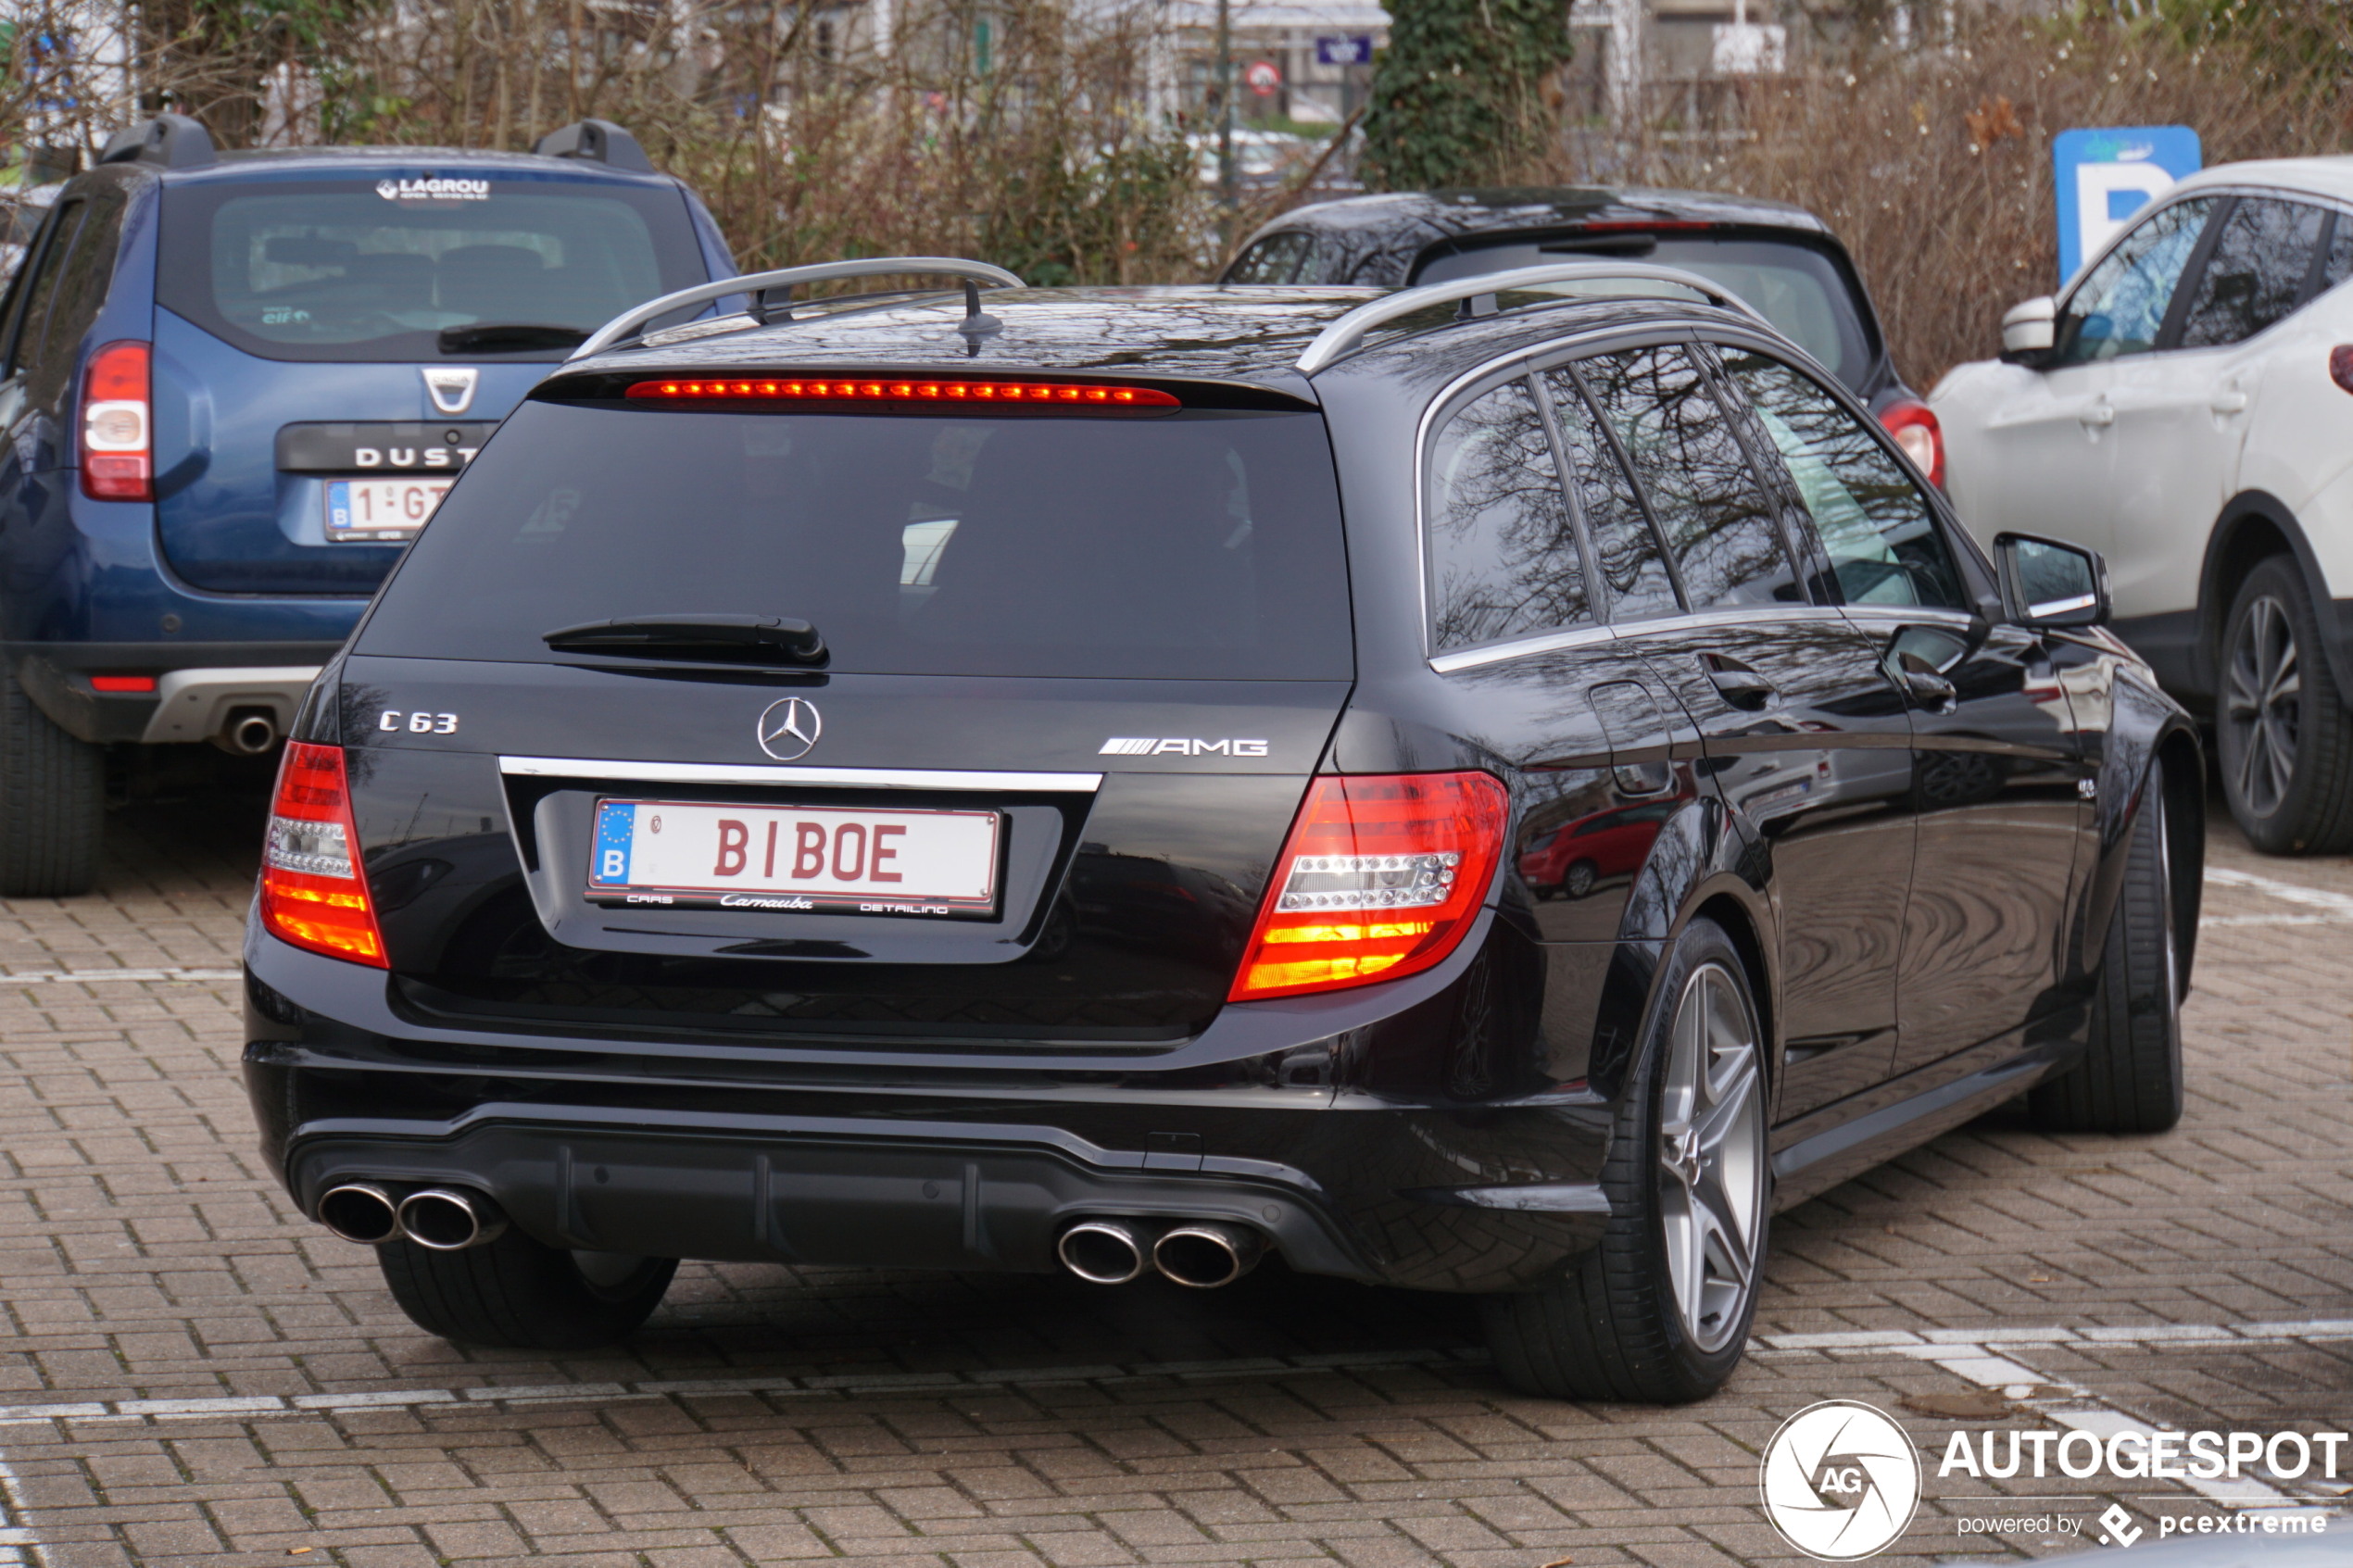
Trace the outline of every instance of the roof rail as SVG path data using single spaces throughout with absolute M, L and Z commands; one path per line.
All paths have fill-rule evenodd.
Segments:
M 610 120 L 588 118 L 547 133 L 535 144 L 534 152 L 538 155 L 600 162 L 613 168 L 652 173 L 655 167 L 631 132 Z
M 1301 356 L 1295 367 L 1303 374 L 1314 374 L 1354 352 L 1369 331 L 1386 322 L 1434 306 L 1554 283 L 1625 282 L 1665 282 L 1690 289 L 1706 300 L 1746 316 L 1769 328 L 1771 324 L 1752 307 L 1712 281 L 1685 270 L 1646 263 L 1587 263 L 1557 264 L 1505 270 L 1398 291 L 1351 310 L 1327 325 Z
M 736 295 L 761 295 L 803 283 L 850 278 L 903 274 L 935 274 L 965 279 L 969 298 L 976 298 L 975 283 L 1017 288 L 1026 286 L 1015 273 L 985 263 L 961 258 L 932 257 L 856 258 L 748 274 L 695 286 L 648 301 L 613 319 L 581 344 L 569 359 L 582 359 L 639 334 L 647 323 L 672 311 Z
M 101 164 L 133 161 L 153 163 L 168 169 L 192 169 L 210 166 L 217 161 L 215 145 L 205 125 L 191 117 L 175 113 L 164 113 L 120 132 L 110 138 L 97 161 Z

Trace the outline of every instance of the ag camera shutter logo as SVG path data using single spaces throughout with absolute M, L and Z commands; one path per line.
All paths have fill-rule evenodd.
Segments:
M 1787 1420 L 1769 1441 L 1760 1469 L 1760 1496 L 1768 1519 L 1790 1546 L 1818 1561 L 1849 1562 L 1875 1555 L 1897 1540 L 1912 1522 L 1921 1496 L 1921 1470 L 1915 1447 L 1899 1424 L 1875 1408 L 1856 1401 L 1831 1400 L 1810 1405 Z

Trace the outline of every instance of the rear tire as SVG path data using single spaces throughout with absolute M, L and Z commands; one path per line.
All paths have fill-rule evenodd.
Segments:
M 610 1344 L 636 1331 L 657 1308 L 676 1270 L 676 1260 L 583 1253 L 547 1247 L 510 1227 L 493 1242 L 459 1251 L 435 1251 L 399 1238 L 377 1248 L 380 1269 L 397 1303 L 415 1325 L 445 1339 L 475 1346 L 557 1350 L 585 1349 Z
M 2336 686 L 2304 580 L 2289 557 L 2275 557 L 2259 563 L 2241 584 L 2226 621 L 2215 721 L 2225 796 L 2235 821 L 2256 848 L 2271 854 L 2341 853 L 2353 847 L 2353 718 Z
M 97 880 L 103 835 L 105 790 L 102 749 L 65 733 L 33 704 L 11 673 L 0 673 L 0 897 L 66 897 L 88 893 Z
M 1601 1246 L 1575 1261 L 1566 1276 L 1535 1291 L 1489 1297 L 1482 1304 L 1487 1337 L 1504 1378 L 1521 1392 L 1567 1399 L 1676 1404 L 1713 1395 L 1730 1375 L 1744 1350 L 1764 1250 L 1768 1192 L 1761 1032 L 1741 956 L 1719 926 L 1700 918 L 1676 940 L 1632 1082 L 1622 1098 L 1602 1182 L 1612 1210 Z
M 2158 1133 L 2177 1125 L 2183 1110 L 2183 1080 L 2179 1008 L 2182 989 L 2161 765 L 2152 761 L 2129 847 L 2125 875 L 2103 949 L 2093 1006 L 2088 1050 L 2079 1064 L 2031 1091 L 2029 1111 L 2039 1125 L 2060 1132 Z

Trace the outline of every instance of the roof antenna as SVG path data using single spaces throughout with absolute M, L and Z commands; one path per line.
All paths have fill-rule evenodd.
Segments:
M 981 310 L 976 282 L 967 279 L 963 283 L 965 298 L 966 314 L 953 330 L 967 338 L 968 356 L 976 355 L 980 346 L 980 340 L 1002 331 L 1003 325 L 998 319 Z

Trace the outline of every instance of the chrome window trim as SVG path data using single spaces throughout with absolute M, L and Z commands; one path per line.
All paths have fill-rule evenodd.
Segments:
M 1447 674 L 1525 657 L 1617 640 L 1611 626 L 1594 624 L 1436 655 L 1428 661 L 1434 672 Z
M 1866 621 L 1912 624 L 1935 623 L 1959 628 L 1971 628 L 1986 619 L 1972 612 L 1929 606 L 1905 606 L 1851 603 L 1834 607 L 1850 618 Z
M 789 787 L 793 785 L 947 791 L 1012 791 L 1092 793 L 1100 788 L 1105 776 L 1099 772 L 1004 771 L 880 769 L 722 764 L 501 756 L 498 760 L 502 775 L 577 778 L 654 784 L 738 784 Z

